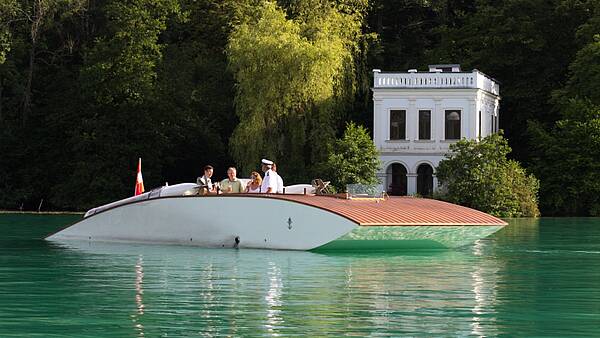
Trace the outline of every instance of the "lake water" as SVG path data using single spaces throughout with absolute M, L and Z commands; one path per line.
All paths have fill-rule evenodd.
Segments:
M 512 220 L 508 227 L 488 238 L 460 250 L 358 254 L 325 254 L 306 252 L 190 248 L 175 246 L 78 243 L 62 246 L 41 240 L 45 235 L 74 220 L 77 216 L 0 215 L 0 337 L 124 337 L 251 336 L 497 336 L 600 336 L 600 218 Z

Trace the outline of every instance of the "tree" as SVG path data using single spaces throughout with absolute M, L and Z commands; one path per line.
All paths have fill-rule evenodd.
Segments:
M 589 19 L 594 1 L 534 0 L 504 1 L 477 0 L 475 11 L 464 18 L 464 24 L 443 29 L 441 40 L 428 59 L 432 62 L 454 63 L 459 61 L 466 70 L 476 68 L 500 81 L 502 98 L 500 122 L 513 149 L 511 157 L 528 164 L 531 152 L 527 130 L 527 120 L 537 120 L 549 126 L 561 117 L 551 100 L 551 95 L 554 90 L 562 87 L 568 76 L 568 67 L 582 43 L 575 38 L 580 26 Z
M 45 1 L 9 0 L 0 2 L 0 29 L 9 40 L 4 51 L 5 60 L 0 66 L 0 151 L 3 155 L 0 161 L 1 181 L 7 182 L 0 189 L 3 193 L 2 205 L 13 208 L 23 204 L 24 208 L 38 207 L 41 198 L 44 198 L 44 206 L 48 205 L 48 192 L 52 190 L 53 185 L 66 174 L 61 166 L 69 148 L 65 146 L 65 132 L 78 122 L 71 114 L 80 92 L 72 90 L 79 57 L 79 14 L 83 13 L 82 1 Z
M 518 162 L 506 159 L 511 150 L 506 139 L 500 134 L 491 134 L 480 141 L 463 139 L 449 147 L 451 151 L 440 163 L 436 170 L 438 180 L 442 186 L 442 192 L 439 197 L 450 202 L 477 209 L 501 217 L 534 217 L 539 215 L 537 204 L 538 180 L 532 175 L 528 175 Z
M 563 88 L 554 91 L 552 100 L 560 114 L 560 120 L 548 127 L 531 121 L 529 127 L 534 153 L 531 160 L 532 168 L 541 181 L 541 207 L 544 214 L 555 215 L 573 215 L 600 216 L 600 182 L 597 177 L 600 170 L 600 89 L 600 36 L 598 32 L 600 25 L 600 5 L 595 1 L 593 14 L 578 30 L 577 39 L 584 43 L 569 66 L 570 76 Z
M 0 5 L 0 65 L 6 61 L 6 54 L 10 51 L 11 47 L 11 30 L 10 28 L 11 24 L 15 19 L 17 15 L 18 7 L 18 3 L 14 0 L 4 0 Z
M 82 207 L 86 208 L 130 194 L 131 171 L 136 158 L 143 157 L 145 162 L 144 176 L 150 185 L 162 183 L 160 176 L 163 150 L 169 145 L 169 139 L 165 135 L 165 129 L 169 124 L 169 114 L 164 114 L 156 108 L 158 68 L 162 62 L 164 45 L 160 43 L 159 36 L 166 30 L 168 20 L 180 13 L 178 0 L 138 0 L 124 1 L 115 0 L 107 2 L 102 9 L 108 21 L 102 36 L 98 37 L 85 56 L 80 81 L 85 105 L 79 115 L 79 123 L 71 132 L 69 141 L 75 156 L 68 165 L 71 175 L 56 186 L 53 197 L 57 204 L 64 208 Z M 79 196 L 75 202 L 68 196 Z M 81 186 L 89 187 L 82 191 Z
M 172 144 L 163 156 L 163 178 L 170 182 L 185 182 L 195 180 L 204 165 L 210 164 L 217 168 L 215 175 L 225 174 L 218 168 L 225 168 L 235 164 L 228 152 L 227 143 L 238 122 L 233 105 L 235 88 L 233 77 L 227 66 L 227 57 L 225 50 L 228 38 L 240 9 L 245 7 L 249 0 L 199 1 L 186 0 L 181 3 L 187 20 L 174 22 L 164 34 L 168 43 L 164 50 L 164 60 L 158 72 L 159 99 L 155 108 L 169 116 L 168 136 Z M 250 173 L 240 172 L 244 177 Z
M 26 22 L 26 30 L 28 34 L 29 46 L 27 72 L 23 95 L 23 101 L 22 124 L 26 124 L 32 108 L 32 95 L 34 76 L 38 54 L 42 36 L 55 21 L 54 17 L 58 12 L 63 16 L 71 15 L 76 12 L 83 11 L 85 3 L 83 0 L 18 0 L 14 7 L 14 12 L 16 16 L 15 20 Z
M 347 126 L 342 138 L 335 141 L 332 153 L 330 153 L 323 170 L 327 174 L 328 174 L 333 186 L 339 191 L 345 191 L 348 184 L 376 184 L 378 181 L 376 174 L 380 167 L 379 154 L 367 130 L 362 126 L 349 122 Z
M 568 104 L 566 109 L 562 109 L 563 114 L 567 111 L 574 111 L 568 107 L 572 101 L 563 99 L 566 97 L 577 98 L 584 98 L 591 101 L 592 104 L 600 105 L 600 34 L 594 34 L 591 42 L 586 45 L 578 51 L 575 58 L 569 67 L 570 75 L 566 85 L 562 90 L 555 91 L 554 96 L 554 102 L 560 105 L 561 102 Z M 582 110 L 587 111 L 588 109 Z
M 343 117 L 343 108 L 351 98 L 354 90 L 353 77 L 353 56 L 360 33 L 362 17 L 355 12 L 344 10 L 327 1 L 316 10 L 308 13 L 301 11 L 292 19 L 288 19 L 285 12 L 273 2 L 265 1 L 245 20 L 235 27 L 229 38 L 227 49 L 230 67 L 236 81 L 236 112 L 240 121 L 230 140 L 230 152 L 244 173 L 254 168 L 258 159 L 265 155 L 276 160 L 290 181 L 307 179 L 314 164 L 326 160 L 336 133 L 336 127 Z
M 544 214 L 568 216 L 600 216 L 600 181 L 597 176 L 600 171 L 600 106 L 593 105 L 588 101 L 576 100 L 572 99 L 564 115 L 572 117 L 558 121 L 552 129 L 547 131 L 540 124 L 530 123 L 530 129 L 536 154 L 532 160 L 533 164 L 532 168 L 541 180 L 541 208 Z

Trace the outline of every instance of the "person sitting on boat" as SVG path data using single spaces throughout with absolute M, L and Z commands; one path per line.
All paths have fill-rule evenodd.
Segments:
M 204 170 L 204 175 L 200 177 L 197 178 L 197 183 L 199 186 L 199 194 L 216 193 L 217 193 L 216 186 L 216 185 L 212 183 L 211 178 L 213 174 L 213 167 L 210 165 L 206 165 L 203 170 Z
M 245 187 L 242 181 L 236 177 L 237 171 L 235 167 L 230 167 L 227 171 L 227 178 L 221 181 L 220 186 L 222 193 L 240 193 L 244 192 Z
M 277 180 L 276 173 L 272 171 L 271 166 L 272 168 L 273 162 L 267 159 L 262 159 L 261 162 L 262 166 L 262 170 L 264 173 L 264 177 L 261 186 L 261 193 L 277 193 Z
M 261 183 L 262 185 L 262 179 L 259 173 L 254 171 L 250 174 L 251 180 L 247 185 L 245 191 L 247 193 L 260 193 Z
M 283 180 L 282 178 L 277 171 L 277 167 L 276 163 L 273 163 L 272 166 L 272 172 L 276 175 L 277 179 L 277 193 L 281 194 L 285 191 L 283 191 L 284 187 Z

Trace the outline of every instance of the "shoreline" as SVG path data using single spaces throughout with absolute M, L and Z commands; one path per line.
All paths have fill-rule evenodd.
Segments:
M 25 211 L 5 210 L 0 210 L 0 214 L 25 214 L 52 215 L 83 215 L 84 213 L 85 212 L 65 211 L 39 211 L 41 212 L 33 211 Z

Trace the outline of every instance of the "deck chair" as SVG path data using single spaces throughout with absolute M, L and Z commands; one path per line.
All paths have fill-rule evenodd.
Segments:
M 331 194 L 332 192 L 328 187 L 330 183 L 330 181 L 324 181 L 321 179 L 314 179 L 311 181 L 311 185 L 315 188 L 315 194 L 318 195 Z

